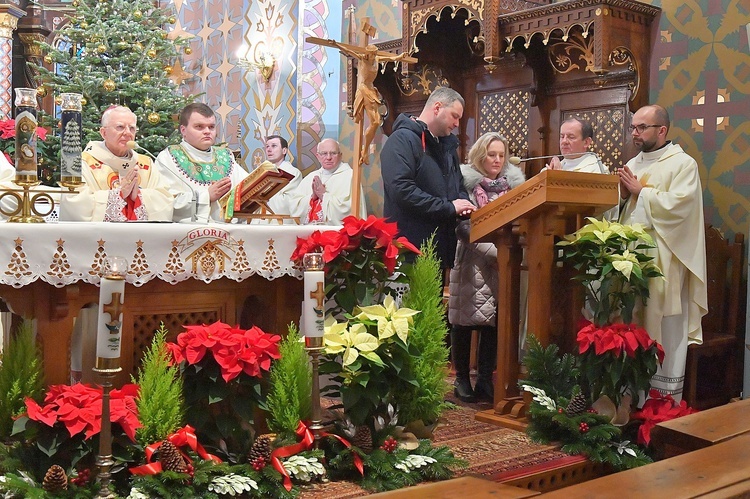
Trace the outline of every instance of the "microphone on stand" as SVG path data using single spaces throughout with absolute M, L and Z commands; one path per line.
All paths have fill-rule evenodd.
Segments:
M 521 158 L 516 156 L 511 156 L 508 158 L 508 162 L 516 166 L 523 162 L 540 159 L 546 159 L 563 156 L 564 159 L 565 155 L 549 155 L 547 156 L 541 156 L 525 158 Z M 609 173 L 605 168 L 601 160 L 597 154 L 593 152 L 583 152 L 581 156 L 589 154 L 594 155 L 597 159 L 599 167 L 601 173 Z
M 538 159 L 548 159 L 554 157 L 558 157 L 561 155 L 550 155 L 546 156 L 541 156 L 525 158 L 521 158 L 516 156 L 511 156 L 508 158 L 508 162 L 514 165 L 519 165 L 520 163 Z
M 198 200 L 196 190 L 188 182 L 179 175 L 167 168 L 173 176 L 177 178 L 188 187 L 192 195 L 191 203 L 193 207 L 193 212 L 191 216 L 190 222 L 197 223 L 198 219 L 197 213 L 198 209 Z M 143 152 L 155 161 L 156 161 L 156 157 L 146 149 L 141 146 L 134 140 L 127 141 L 127 147 L 134 150 L 138 150 Z

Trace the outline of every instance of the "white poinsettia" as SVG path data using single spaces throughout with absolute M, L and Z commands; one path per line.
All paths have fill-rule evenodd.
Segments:
M 638 260 L 635 254 L 626 249 L 622 255 L 612 255 L 611 258 L 614 269 L 621 273 L 625 278 L 629 280 L 634 267 L 639 264 Z
M 342 354 L 342 362 L 343 366 L 349 366 L 361 355 L 374 362 L 382 365 L 382 361 L 375 351 L 378 347 L 380 343 L 374 335 L 367 333 L 366 326 L 360 323 L 349 325 L 347 321 L 341 323 L 334 321 L 333 323 L 325 326 L 324 331 L 324 342 L 326 353 L 335 354 Z
M 409 328 L 412 323 L 412 317 L 420 312 L 405 307 L 397 308 L 395 301 L 392 296 L 387 295 L 382 305 L 376 305 L 360 307 L 360 313 L 357 317 L 363 317 L 377 322 L 378 330 L 378 337 L 381 341 L 390 337 L 396 334 L 402 341 L 406 342 L 408 337 Z

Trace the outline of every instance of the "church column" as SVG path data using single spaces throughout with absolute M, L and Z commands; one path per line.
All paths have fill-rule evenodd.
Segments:
M 0 5 L 0 119 L 6 119 L 12 117 L 12 88 L 13 38 L 13 33 L 17 26 L 19 18 L 25 14 L 23 10 L 11 5 Z

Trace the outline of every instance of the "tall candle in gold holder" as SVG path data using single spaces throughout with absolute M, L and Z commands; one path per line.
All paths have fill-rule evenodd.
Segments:
M 81 184 L 82 119 L 82 95 L 77 93 L 62 93 L 61 98 L 61 128 L 60 177 L 62 186 L 74 187 Z
M 38 183 L 37 170 L 37 148 L 36 144 L 37 136 L 36 132 L 37 124 L 37 93 L 35 88 L 16 88 L 15 109 L 15 155 L 16 183 L 20 185 L 34 185 Z
M 107 258 L 100 283 L 100 294 L 98 312 L 98 323 L 96 349 L 96 369 L 103 370 L 118 369 L 120 361 L 125 280 L 128 266 L 127 262 L 124 258 L 117 256 Z
M 324 262 L 322 253 L 309 253 L 303 256 L 304 274 L 304 300 L 302 329 L 305 339 L 305 348 L 310 358 L 312 379 L 311 380 L 311 423 L 309 427 L 314 436 L 316 448 L 319 444 L 324 428 L 322 421 L 322 410 L 320 400 L 319 358 L 324 347 L 325 290 L 324 271 Z

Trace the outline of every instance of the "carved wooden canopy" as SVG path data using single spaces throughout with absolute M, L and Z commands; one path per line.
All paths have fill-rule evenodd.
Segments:
M 428 34 L 428 21 L 434 19 L 439 22 L 444 16 L 456 17 L 461 9 L 465 25 L 476 21 L 480 27 L 473 39 L 474 49 L 483 50 L 486 69 L 490 72 L 495 70 L 503 53 L 526 50 L 534 44 L 542 44 L 547 50 L 550 62 L 555 72 L 564 73 L 576 67 L 603 77 L 615 66 L 624 66 L 633 76 L 631 102 L 642 102 L 644 98 L 640 81 L 648 76 L 650 25 L 661 9 L 632 0 L 576 0 L 553 3 L 544 1 L 506 0 L 411 0 L 404 3 L 402 37 L 400 49 L 418 57 L 420 49 L 419 36 Z

